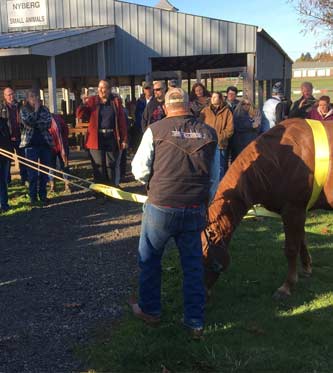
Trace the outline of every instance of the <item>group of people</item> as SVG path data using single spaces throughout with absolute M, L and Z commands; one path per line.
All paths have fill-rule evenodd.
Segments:
M 227 87 L 226 97 L 223 96 L 221 92 L 209 92 L 202 83 L 195 83 L 192 88 L 189 98 L 189 106 L 191 114 L 196 118 L 213 127 L 217 131 L 220 160 L 220 178 L 221 180 L 230 162 L 234 160 L 238 155 L 260 132 L 260 112 L 254 108 L 250 100 L 245 98 L 237 99 L 238 89 L 233 86 Z M 166 117 L 165 108 L 165 102 L 166 86 L 163 81 L 157 81 L 153 83 L 145 82 L 143 85 L 143 93 L 137 102 L 135 113 L 135 131 L 136 137 L 135 144 L 139 144 L 139 140 L 149 125 Z M 174 87 L 169 85 L 169 89 Z
M 13 154 L 16 152 L 17 156 L 26 158 L 33 167 L 27 167 L 27 161 L 19 164 L 20 176 L 22 185 L 29 184 L 29 192 L 30 202 L 32 205 L 48 203 L 47 192 L 47 185 L 50 181 L 51 190 L 54 190 L 54 178 L 51 171 L 49 176 L 48 174 L 49 169 L 44 169 L 45 172 L 39 172 L 38 163 L 55 169 L 57 166 L 57 159 L 60 163 L 60 169 L 65 170 L 68 164 L 68 127 L 60 115 L 51 114 L 47 107 L 43 105 L 37 93 L 32 90 L 27 90 L 26 99 L 24 103 L 17 103 L 14 90 L 10 87 L 6 87 L 3 92 L 4 101 L 0 106 L 0 148 Z M 7 184 L 11 182 L 11 173 L 10 171 L 11 161 L 4 153 L 0 155 L 0 193 L 1 211 L 9 211 Z M 65 190 L 70 191 L 68 180 L 65 180 Z
M 167 88 L 165 82 L 157 81 L 153 83 L 145 82 L 143 86 L 143 94 L 136 104 L 132 138 L 132 146 L 137 150 L 132 162 L 132 173 L 136 179 L 147 185 L 148 199 L 144 207 L 138 253 L 140 270 L 138 298 L 131 298 L 130 303 L 134 315 L 149 324 L 159 324 L 161 315 L 161 262 L 165 244 L 170 237 L 174 238 L 179 250 L 183 273 L 184 316 L 183 323 L 195 338 L 200 338 L 203 332 L 204 322 L 205 293 L 202 256 L 201 235 L 206 223 L 206 211 L 228 166 L 248 144 L 260 134 L 289 117 L 309 118 L 323 120 L 333 119 L 333 112 L 328 95 L 315 100 L 311 83 L 305 82 L 301 85 L 302 97 L 291 105 L 284 97 L 283 86 L 279 81 L 272 88 L 272 96 L 265 102 L 262 110 L 255 109 L 251 101 L 245 97 L 237 99 L 237 87 L 229 86 L 225 97 L 219 92 L 209 93 L 201 83 L 194 84 L 190 96 L 174 83 Z M 15 151 L 29 159 L 47 165 L 59 158 L 64 169 L 68 160 L 68 129 L 59 116 L 51 114 L 33 91 L 28 91 L 25 104 L 21 107 L 16 103 L 14 91 L 7 87 L 4 91 L 4 102 L 1 107 L 0 130 L 0 147 L 11 152 Z M 89 124 L 85 146 L 89 151 L 95 181 L 107 182 L 117 186 L 120 180 L 119 169 L 122 154 L 128 146 L 128 119 L 120 97 L 112 93 L 109 81 L 101 80 L 98 86 L 98 95 L 84 97 L 76 113 L 78 118 L 88 118 Z M 42 204 L 47 202 L 46 185 L 49 177 L 33 169 L 20 166 L 22 184 L 28 179 L 31 203 L 35 203 L 38 195 Z M 0 181 L 1 209 L 6 211 L 8 207 L 7 184 L 9 177 L 9 160 L 0 155 Z

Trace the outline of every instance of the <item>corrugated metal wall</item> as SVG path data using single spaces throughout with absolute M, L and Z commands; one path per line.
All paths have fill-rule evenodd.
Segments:
M 50 29 L 106 25 L 115 25 L 119 26 L 116 31 L 116 39 L 106 43 L 107 75 L 143 75 L 150 71 L 150 57 L 160 57 L 239 53 L 256 53 L 256 27 L 252 26 L 202 17 L 176 12 L 171 12 L 155 8 L 113 0 L 48 0 L 49 25 L 37 29 Z M 0 32 L 8 32 L 6 7 L 0 7 L 1 19 Z M 92 64 L 88 59 L 87 63 Z M 35 28 L 26 28 L 32 30 Z
M 264 37 L 258 33 L 257 38 L 256 65 L 256 73 L 255 80 L 272 80 L 285 78 L 286 79 L 292 79 L 292 62 L 284 55 L 271 43 Z M 282 74 L 284 69 L 284 75 Z

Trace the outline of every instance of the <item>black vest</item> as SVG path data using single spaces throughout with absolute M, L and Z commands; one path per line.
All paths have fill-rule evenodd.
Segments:
M 157 205 L 175 207 L 196 205 L 207 202 L 209 197 L 210 179 L 210 171 L 216 150 L 217 140 L 217 136 L 214 129 L 196 119 L 192 116 L 180 116 L 178 117 L 165 118 L 151 125 L 150 127 L 153 134 L 154 152 L 154 158 L 151 176 L 148 187 L 148 201 Z

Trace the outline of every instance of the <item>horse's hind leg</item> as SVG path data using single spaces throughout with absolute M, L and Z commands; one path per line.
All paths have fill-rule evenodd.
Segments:
M 304 239 L 301 243 L 300 254 L 300 258 L 302 266 L 302 272 L 301 274 L 305 277 L 310 277 L 312 273 L 312 259 L 307 247 L 305 240 Z
M 274 296 L 277 298 L 284 298 L 291 295 L 291 291 L 297 282 L 298 278 L 297 271 L 297 259 L 298 255 L 301 251 L 302 243 L 304 243 L 305 234 L 304 227 L 306 215 L 305 211 L 306 210 L 289 206 L 282 211 L 282 218 L 284 226 L 285 236 L 285 253 L 288 263 L 288 270 L 287 277 L 285 281 L 282 285 L 277 291 Z

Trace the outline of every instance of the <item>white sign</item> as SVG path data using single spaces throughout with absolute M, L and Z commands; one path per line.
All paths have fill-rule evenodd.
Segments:
M 47 25 L 47 13 L 46 0 L 31 1 L 21 0 L 7 0 L 8 27 L 16 28 L 21 27 L 34 26 Z

